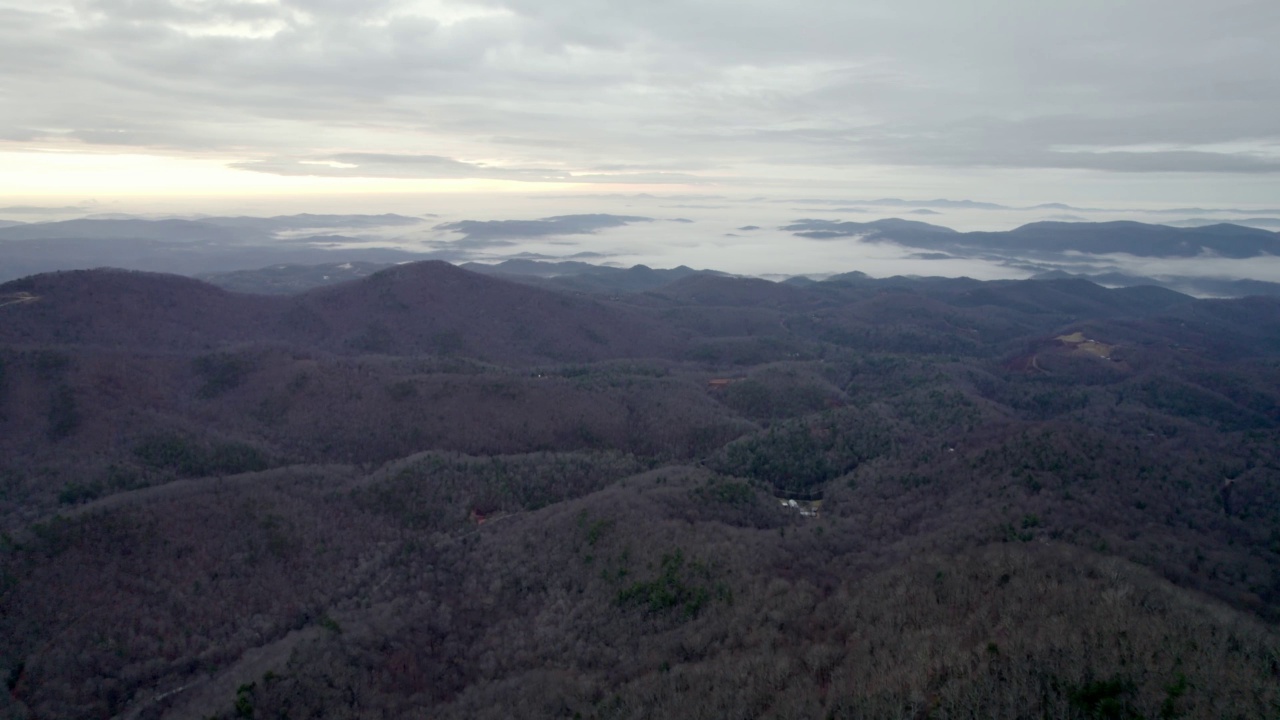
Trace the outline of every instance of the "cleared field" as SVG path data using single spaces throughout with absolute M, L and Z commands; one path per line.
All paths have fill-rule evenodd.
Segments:
M 1085 353 L 1097 356 L 1104 359 L 1109 359 L 1114 350 L 1115 346 L 1099 342 L 1085 337 L 1082 332 L 1076 332 L 1068 335 L 1058 336 L 1057 340 L 1071 347 L 1077 352 Z

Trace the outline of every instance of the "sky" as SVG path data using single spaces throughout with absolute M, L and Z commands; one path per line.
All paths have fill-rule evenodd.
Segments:
M 1274 206 L 1280 195 L 1280 7 L 1274 0 L 1040 0 L 1029 2 L 982 0 L 472 0 L 0 0 L 0 197 L 16 202 L 76 203 L 114 198 L 360 197 L 376 210 L 378 197 L 456 193 L 588 198 L 603 193 L 713 194 L 738 198 L 964 197 L 1006 203 L 1066 202 L 1110 206 Z

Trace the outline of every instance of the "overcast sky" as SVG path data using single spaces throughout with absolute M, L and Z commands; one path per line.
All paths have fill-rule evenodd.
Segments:
M 1078 201 L 1129 203 L 1274 205 L 1280 193 L 1280 7 L 1276 0 L 892 0 L 473 0 L 0 0 L 0 192 L 10 196 L 109 196 L 114 194 L 451 190 L 713 192 L 744 195 L 962 197 L 1008 202 Z

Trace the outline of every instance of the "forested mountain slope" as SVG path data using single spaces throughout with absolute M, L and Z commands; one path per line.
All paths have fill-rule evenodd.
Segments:
M 351 282 L 287 297 L 237 294 L 176 277 L 102 270 L 37 276 L 0 285 L 0 358 L 0 676 L 0 717 L 510 717 L 735 717 L 1250 718 L 1274 715 L 1280 695 L 1280 301 L 1257 298 L 1209 302 L 1150 287 L 1109 290 L 1078 280 L 1003 282 L 850 278 L 800 285 L 697 274 L 614 298 L 546 290 L 432 263 L 397 266 Z

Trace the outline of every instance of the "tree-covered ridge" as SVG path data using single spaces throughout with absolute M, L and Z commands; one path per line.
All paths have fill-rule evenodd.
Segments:
M 506 287 L 461 276 L 436 287 L 412 270 L 317 294 L 283 311 L 288 332 L 262 337 L 255 310 L 197 284 L 107 272 L 105 284 L 75 285 L 89 274 L 31 280 L 43 300 L 0 309 L 38 312 L 6 328 L 0 347 L 0 667 L 8 684 L 0 715 L 19 717 L 495 717 L 519 706 L 530 717 L 1265 717 L 1274 712 L 1280 603 L 1280 310 L 1263 300 L 1203 301 L 1062 283 L 900 280 L 890 287 L 851 280 L 792 287 L 689 275 L 673 285 L 588 307 L 549 292 L 526 318 L 549 322 L 601 313 L 622 324 L 588 343 L 606 354 L 573 356 L 582 326 L 547 337 L 501 320 L 425 346 L 358 342 L 369 313 L 393 336 L 399 319 L 467 303 L 443 292 L 501 291 L 474 304 L 498 312 Z M 101 333 L 129 324 L 117 343 Z

